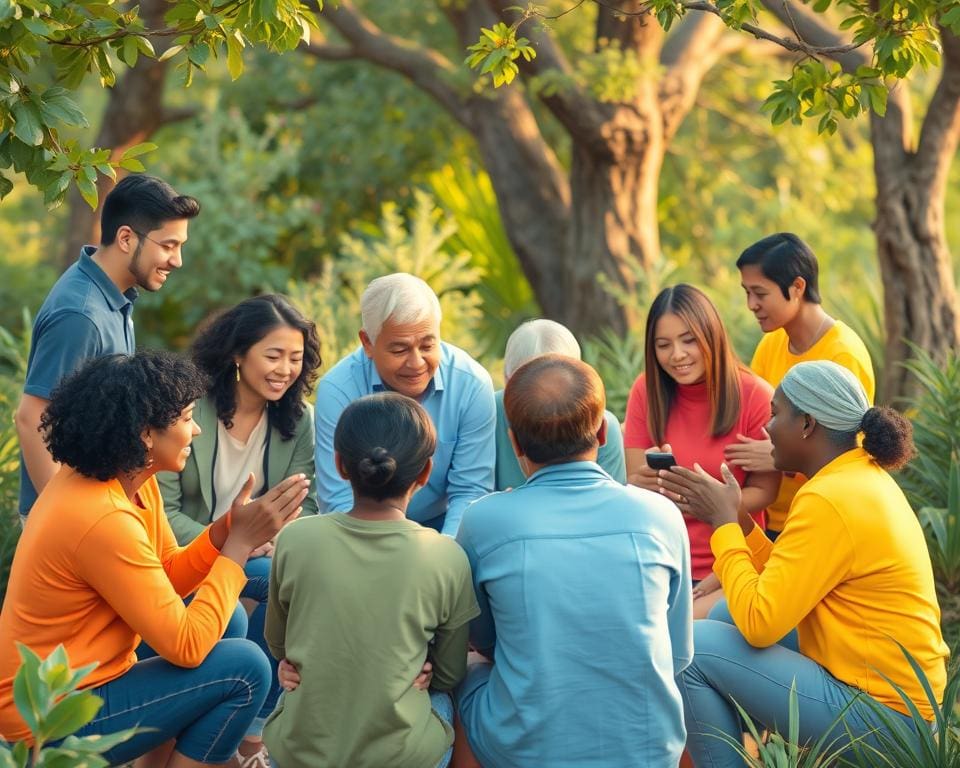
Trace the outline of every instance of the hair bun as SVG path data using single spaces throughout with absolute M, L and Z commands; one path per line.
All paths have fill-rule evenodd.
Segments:
M 392 479 L 397 469 L 397 462 L 385 448 L 378 446 L 371 450 L 370 455 L 360 460 L 357 466 L 359 474 L 365 483 L 375 487 L 384 485 Z

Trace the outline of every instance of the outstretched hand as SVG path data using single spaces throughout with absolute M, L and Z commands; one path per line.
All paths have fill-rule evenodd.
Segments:
M 766 429 L 762 429 L 764 439 L 754 439 L 742 434 L 737 433 L 737 442 L 728 444 L 724 449 L 724 457 L 729 463 L 742 469 L 747 472 L 769 472 L 776 471 L 772 456 L 772 443 Z
M 249 501 L 255 478 L 252 472 L 231 506 L 230 513 L 230 526 L 225 545 L 220 549 L 223 554 L 236 560 L 242 564 L 252 553 L 270 542 L 283 527 L 297 517 L 301 509 L 301 503 L 308 493 L 310 483 L 304 474 L 292 475 L 279 483 L 254 501 Z
M 721 464 L 721 472 L 725 482 L 718 481 L 701 468 L 699 464 L 695 464 L 692 471 L 683 467 L 675 467 L 670 470 L 660 470 L 658 474 L 659 491 L 674 502 L 683 513 L 692 515 L 715 528 L 726 524 L 739 522 L 739 510 L 741 498 L 741 489 L 732 472 L 726 464 Z

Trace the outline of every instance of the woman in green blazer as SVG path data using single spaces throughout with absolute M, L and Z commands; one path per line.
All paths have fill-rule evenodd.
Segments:
M 312 407 L 305 401 L 315 385 L 320 359 L 319 340 L 314 322 L 307 320 L 281 295 L 265 295 L 248 299 L 216 317 L 200 331 L 190 350 L 194 361 L 211 381 L 206 396 L 197 402 L 193 417 L 201 431 L 192 441 L 191 453 L 182 473 L 157 473 L 166 511 L 179 543 L 189 542 L 214 520 L 228 514 L 234 502 L 257 496 L 291 475 L 302 474 L 314 479 L 314 424 Z M 244 768 L 267 768 L 268 763 L 259 738 L 265 718 L 273 709 L 280 691 L 275 664 L 266 647 L 263 634 L 273 542 L 269 542 L 254 552 L 245 569 L 249 582 L 241 595 L 253 604 L 247 635 L 261 646 L 274 667 L 274 685 L 240 752 L 252 752 Z M 301 514 L 317 514 L 314 486 L 303 502 Z

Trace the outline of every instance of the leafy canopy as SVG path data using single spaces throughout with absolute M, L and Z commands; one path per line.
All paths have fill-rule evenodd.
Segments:
M 112 159 L 110 149 L 86 148 L 67 136 L 69 129 L 88 126 L 86 116 L 69 94 L 89 77 L 96 77 L 104 88 L 114 85 L 121 64 L 132 68 L 142 56 L 175 63 L 185 86 L 191 83 L 195 70 L 203 70 L 210 57 L 225 59 L 232 78 L 239 77 L 243 69 L 242 51 L 247 45 L 260 44 L 274 51 L 292 50 L 318 26 L 314 14 L 301 0 L 176 0 L 170 3 L 161 28 L 150 28 L 140 14 L 140 7 L 109 0 L 0 0 L 0 168 L 24 173 L 29 183 L 44 191 L 45 202 L 52 206 L 61 203 L 71 183 L 75 183 L 89 206 L 97 206 L 96 181 L 99 173 L 113 178 L 118 167 L 133 171 L 145 170 L 139 156 L 155 148 L 146 142 L 130 148 L 119 158 Z M 0 172 L 0 200 L 12 190 L 12 181 Z
M 775 125 L 789 121 L 798 125 L 806 118 L 819 118 L 818 132 L 830 134 L 836 132 L 839 119 L 851 118 L 871 110 L 882 116 L 885 112 L 890 81 L 906 77 L 915 66 L 926 68 L 939 65 L 942 53 L 939 27 L 960 35 L 960 3 L 954 0 L 814 0 L 810 5 L 818 14 L 831 10 L 842 17 L 839 28 L 850 33 L 850 43 L 821 49 L 790 37 L 779 37 L 758 26 L 763 0 L 648 0 L 637 13 L 652 14 L 665 30 L 690 11 L 711 13 L 719 16 L 728 27 L 777 44 L 802 55 L 788 79 L 776 81 L 763 107 Z M 526 21 L 556 19 L 533 1 L 524 8 L 512 7 L 515 17 L 509 26 L 503 23 L 482 30 L 478 42 L 471 47 L 466 63 L 483 75 L 492 75 L 494 87 L 510 83 L 518 72 L 517 59 L 521 56 L 528 61 L 536 57 L 536 50 L 517 32 Z M 852 73 L 843 71 L 839 64 L 827 64 L 822 61 L 870 45 L 869 65 L 860 66 Z M 572 1 L 566 13 L 581 6 L 586 0 Z

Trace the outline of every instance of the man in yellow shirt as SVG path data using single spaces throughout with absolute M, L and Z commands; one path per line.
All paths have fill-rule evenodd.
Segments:
M 762 239 L 745 250 L 737 260 L 748 305 L 765 334 L 758 345 L 751 363 L 752 370 L 775 388 L 796 363 L 826 359 L 847 368 L 859 379 L 871 404 L 875 395 L 875 379 L 871 359 L 864 343 L 849 326 L 831 317 L 822 307 L 818 284 L 818 262 L 812 250 L 793 233 L 778 233 Z M 770 442 L 739 436 L 739 443 L 731 444 L 725 451 L 726 461 L 749 472 L 771 471 Z M 767 534 L 774 541 L 782 529 L 792 500 L 806 478 L 799 474 L 784 474 L 777 499 L 767 509 Z

